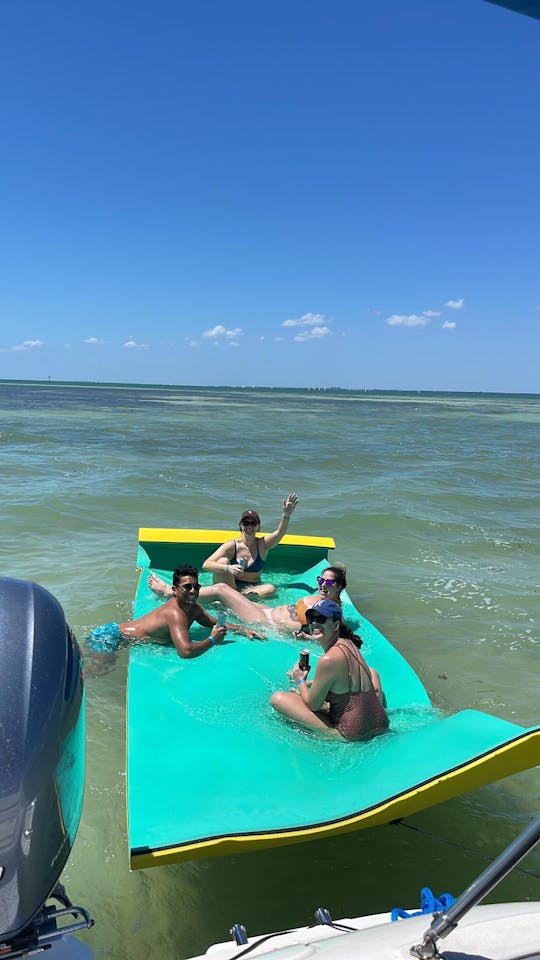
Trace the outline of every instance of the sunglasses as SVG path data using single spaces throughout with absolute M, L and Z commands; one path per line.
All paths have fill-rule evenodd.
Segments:
M 334 587 L 337 583 L 336 579 L 320 577 L 319 575 L 316 579 L 319 586 L 323 586 L 324 585 L 328 588 Z
M 258 525 L 258 522 L 254 520 L 245 520 L 243 521 L 242 522 L 242 526 L 254 526 Z
M 198 592 L 200 591 L 201 585 L 197 583 L 195 584 L 191 583 L 181 584 L 181 589 L 186 592 L 192 592 L 190 591 Z
M 312 614 L 308 619 L 308 625 L 318 624 L 319 625 L 324 625 L 324 624 L 328 618 L 325 617 L 319 614 Z

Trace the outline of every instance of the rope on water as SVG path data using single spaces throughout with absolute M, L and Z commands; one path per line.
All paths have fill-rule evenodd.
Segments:
M 457 848 L 488 862 L 494 862 L 495 857 L 489 856 L 471 848 L 459 842 L 427 831 L 407 822 L 403 818 L 399 818 L 390 822 L 390 825 L 403 827 L 435 840 Z M 540 879 L 540 874 L 516 865 L 513 869 L 517 872 L 536 879 Z
M 436 899 L 430 888 L 424 887 L 421 891 L 421 909 L 414 912 L 408 912 L 400 908 L 394 908 L 391 912 L 391 921 L 394 922 L 400 919 L 405 919 L 416 916 L 437 913 L 441 913 L 448 909 L 456 900 L 451 893 L 443 893 Z

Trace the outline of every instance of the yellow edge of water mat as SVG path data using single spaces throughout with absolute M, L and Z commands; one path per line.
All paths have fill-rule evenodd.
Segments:
M 145 849 L 131 851 L 131 869 L 140 869 L 188 860 L 235 854 L 299 842 L 389 823 L 393 820 L 405 817 L 479 787 L 537 765 L 540 759 L 540 730 L 536 729 L 517 738 L 412 789 L 385 801 L 372 808 L 329 822 L 305 828 L 293 828 L 258 834 L 226 835 L 157 850 Z
M 238 531 L 199 529 L 161 528 L 139 528 L 139 543 L 221 543 L 227 540 L 238 538 Z M 295 536 L 286 534 L 283 537 L 279 544 L 335 549 L 335 542 L 333 538 L 329 537 Z

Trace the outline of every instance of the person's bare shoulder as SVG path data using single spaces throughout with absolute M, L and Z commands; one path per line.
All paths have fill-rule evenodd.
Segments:
M 233 553 L 236 541 L 233 539 L 225 541 L 216 549 L 215 553 L 220 553 L 221 556 L 228 555 Z
M 340 654 L 338 649 L 334 646 L 333 646 L 320 657 L 318 662 L 322 664 L 325 669 L 333 668 L 334 665 L 341 663 L 343 658 Z
M 178 604 L 174 597 L 164 604 L 162 608 L 168 618 L 176 620 L 181 619 L 179 620 L 187 619 L 186 612 Z

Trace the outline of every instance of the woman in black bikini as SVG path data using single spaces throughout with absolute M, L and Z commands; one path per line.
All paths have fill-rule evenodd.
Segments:
M 283 513 L 276 530 L 272 533 L 258 536 L 260 529 L 260 518 L 256 511 L 251 509 L 244 511 L 240 519 L 239 526 L 241 537 L 223 542 L 202 564 L 203 570 L 213 573 L 213 584 L 224 583 L 244 594 L 260 598 L 270 596 L 275 593 L 274 584 L 260 582 L 260 572 L 263 568 L 269 551 L 277 546 L 287 531 L 290 518 L 298 502 L 296 493 L 290 493 L 283 502 Z M 149 585 L 154 592 L 167 595 L 171 589 L 159 578 L 152 574 L 149 579 Z M 202 588 L 203 599 L 207 588 Z

